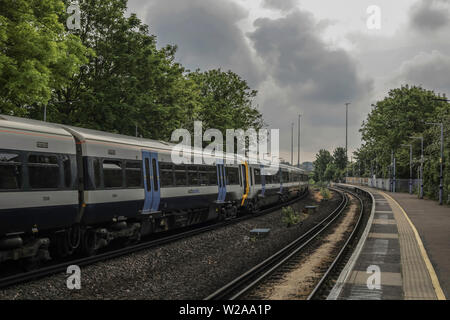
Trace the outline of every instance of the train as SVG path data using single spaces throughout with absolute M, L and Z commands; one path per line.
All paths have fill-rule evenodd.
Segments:
M 227 153 L 223 158 L 214 158 L 206 164 L 174 164 L 170 155 L 175 145 L 167 142 L 123 135 L 0 114 L 0 262 L 9 261 L 36 262 L 58 257 L 66 257 L 77 253 L 89 256 L 113 242 L 138 242 L 145 236 L 211 221 L 236 218 L 241 212 L 253 213 L 262 208 L 288 201 L 308 190 L 308 174 L 297 167 L 281 164 L 276 174 L 266 175 L 263 166 L 244 160 L 228 164 L 227 157 L 236 157 Z M 193 158 L 200 151 L 195 149 L 190 154 Z

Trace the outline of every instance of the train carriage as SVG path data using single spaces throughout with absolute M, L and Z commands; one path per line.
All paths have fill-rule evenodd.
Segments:
M 57 255 L 70 255 L 76 250 L 81 250 L 86 254 L 92 254 L 115 239 L 139 240 L 142 235 L 186 226 L 210 220 L 234 218 L 242 208 L 249 212 L 279 202 L 287 201 L 305 188 L 303 170 L 282 165 L 276 175 L 264 175 L 263 166 L 250 164 L 232 153 L 220 158 L 209 157 L 203 164 L 177 164 L 172 162 L 173 144 L 63 125 L 0 115 L 0 261 L 34 257 L 37 252 L 46 251 L 49 243 Z M 201 150 L 193 150 L 189 157 L 202 156 Z M 230 157 L 238 162 L 230 165 Z

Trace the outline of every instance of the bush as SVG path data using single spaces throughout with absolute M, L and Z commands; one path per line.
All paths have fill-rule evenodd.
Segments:
M 331 195 L 330 196 L 330 192 L 328 188 L 326 188 L 322 187 L 320 190 L 320 194 L 321 194 L 324 200 L 329 200 Z
M 300 216 L 293 208 L 289 206 L 290 207 L 283 207 L 282 210 L 282 222 L 284 223 L 289 227 L 293 225 L 295 225 L 299 223 L 301 219 Z

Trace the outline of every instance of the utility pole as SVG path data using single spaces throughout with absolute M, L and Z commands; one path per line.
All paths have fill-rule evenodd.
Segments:
M 349 103 L 344 104 L 346 105 L 346 143 L 345 147 L 346 157 L 346 162 L 348 162 L 348 106 L 351 104 Z M 348 166 L 346 172 L 346 178 L 348 175 Z
M 410 149 L 410 171 L 409 188 L 409 194 L 412 194 L 412 145 L 401 145 L 404 147 L 409 147 Z
M 300 158 L 301 151 L 301 114 L 299 114 L 298 119 L 298 166 L 300 169 L 301 161 L 300 163 L 301 157 Z
M 293 141 L 294 137 L 293 139 L 294 131 L 294 123 L 292 123 L 291 126 L 291 162 L 290 162 L 292 166 L 293 164 Z
M 425 124 L 431 125 L 435 125 L 440 126 L 441 132 L 441 139 L 440 137 L 441 143 L 441 147 L 440 154 L 441 152 L 440 159 L 440 176 L 439 195 L 439 204 L 442 205 L 443 203 L 443 168 L 444 148 L 444 137 L 443 130 L 444 132 L 443 123 L 427 123 Z
M 393 193 L 397 192 L 396 191 L 396 157 L 394 152 L 393 154 Z
M 423 174 L 424 156 L 424 140 L 423 136 L 419 136 L 421 137 L 412 137 L 412 139 L 420 139 L 421 141 L 421 154 L 420 169 L 419 173 L 420 187 L 419 195 L 420 199 L 423 199 Z

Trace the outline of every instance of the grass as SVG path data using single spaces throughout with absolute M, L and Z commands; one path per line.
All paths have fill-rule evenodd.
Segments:
M 288 226 L 286 227 L 289 227 L 298 224 L 301 220 L 300 214 L 296 212 L 293 208 L 289 206 L 290 207 L 283 207 L 282 210 L 282 222 Z

